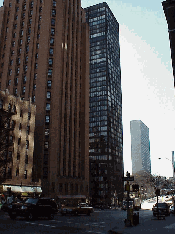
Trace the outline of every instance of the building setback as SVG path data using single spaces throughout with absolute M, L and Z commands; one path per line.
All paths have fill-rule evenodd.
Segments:
M 90 29 L 90 92 L 89 97 L 90 107 L 89 130 L 89 147 L 90 169 L 90 195 L 93 204 L 100 203 L 109 203 L 116 202 L 114 198 L 116 197 L 122 200 L 123 194 L 123 184 L 122 180 L 123 172 L 123 149 L 122 120 L 122 104 L 121 81 L 120 58 L 119 35 L 119 25 L 114 16 L 107 3 L 105 2 L 86 8 L 86 21 L 88 22 Z
M 43 193 L 50 196 L 76 194 L 88 195 L 89 166 L 88 162 L 89 132 L 89 33 L 84 11 L 81 7 L 81 0 L 38 0 L 34 1 L 16 0 L 4 0 L 4 6 L 0 8 L 0 27 L 1 31 L 0 38 L 0 84 L 1 90 L 9 89 L 10 94 L 18 96 L 25 100 L 32 98 L 32 103 L 36 104 L 36 114 L 34 144 L 34 181 L 42 181 L 41 185 Z
M 175 86 L 175 0 L 165 0 L 167 1 L 163 1 L 162 4 L 164 12 L 167 22 L 168 26 L 168 30 L 170 43 L 171 54 L 172 64 L 174 80 L 174 88 Z
M 149 132 L 149 128 L 140 120 L 132 120 L 134 121 L 130 121 L 131 141 L 131 148 L 132 168 L 132 174 L 136 173 L 140 171 L 145 171 L 149 173 L 151 173 L 151 166 L 150 151 Z

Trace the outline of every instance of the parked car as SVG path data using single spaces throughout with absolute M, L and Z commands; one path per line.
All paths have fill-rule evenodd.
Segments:
M 52 219 L 54 218 L 54 214 L 57 213 L 57 205 L 53 199 L 49 198 L 29 198 L 23 203 L 12 203 L 8 208 L 8 212 L 11 219 L 15 219 L 17 216 L 21 216 L 31 220 L 37 219 L 39 217 L 49 217 L 47 218 Z
M 8 212 L 8 209 L 9 203 L 6 202 L 2 204 L 1 209 L 2 211 L 7 212 Z
M 86 203 L 81 203 L 76 206 L 66 206 L 61 208 L 61 213 L 62 215 L 71 214 L 76 215 L 80 214 L 84 214 L 91 215 L 89 214 L 93 213 L 93 207 L 89 207 Z
M 158 210 L 157 207 L 157 203 L 153 206 L 152 211 L 153 209 L 153 216 L 157 216 L 157 214 L 169 216 L 170 214 L 170 207 L 167 203 L 163 202 L 165 203 L 158 203 Z

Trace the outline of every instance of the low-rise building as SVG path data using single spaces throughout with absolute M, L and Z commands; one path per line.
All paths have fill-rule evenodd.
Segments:
M 4 91 L 0 91 L 0 105 L 1 127 L 5 129 L 1 131 L 5 133 L 1 134 L 1 142 L 5 136 L 6 141 L 3 149 L 2 147 L 0 152 L 2 161 L 1 168 L 1 182 L 3 185 L 3 191 L 11 190 L 11 192 L 27 192 L 32 193 L 37 192 L 41 192 L 41 188 L 40 183 L 37 184 L 33 182 L 33 161 L 34 141 L 35 119 L 36 110 L 36 106 L 30 102 L 32 100 L 26 101 L 20 99 L 22 98 L 9 95 L 8 90 Z

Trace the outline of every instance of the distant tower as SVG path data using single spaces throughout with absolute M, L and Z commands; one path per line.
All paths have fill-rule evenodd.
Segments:
M 131 148 L 132 168 L 132 174 L 133 174 L 139 171 L 143 170 L 147 172 L 151 173 L 151 168 L 150 151 L 149 132 L 149 128 L 140 120 L 134 120 L 130 122 L 131 140 Z
M 172 163 L 173 173 L 173 177 L 175 177 L 175 160 L 174 151 L 172 151 Z

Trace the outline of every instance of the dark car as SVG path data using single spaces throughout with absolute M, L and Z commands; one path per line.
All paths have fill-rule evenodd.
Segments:
M 157 216 L 157 214 L 162 215 L 164 215 L 169 216 L 170 214 L 170 206 L 166 203 L 158 203 L 158 209 L 157 207 L 157 203 L 153 206 L 152 211 L 153 209 L 153 216 Z
M 47 218 L 52 219 L 54 218 L 54 214 L 57 213 L 57 205 L 53 199 L 49 198 L 29 198 L 23 203 L 12 203 L 8 208 L 8 212 L 11 219 L 15 219 L 17 216 L 21 216 L 31 220 L 37 219 L 39 217 L 49 217 Z
M 8 212 L 8 207 L 10 204 L 6 202 L 2 204 L 1 209 L 2 211 L 7 212 Z

